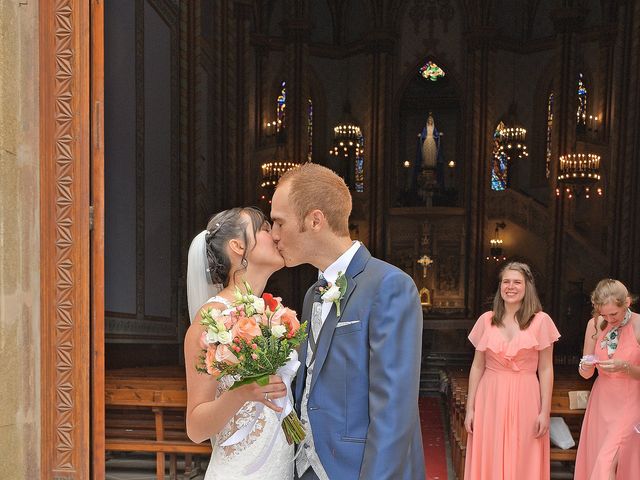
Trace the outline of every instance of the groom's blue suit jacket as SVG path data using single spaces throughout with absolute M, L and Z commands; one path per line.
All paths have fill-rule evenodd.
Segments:
M 361 245 L 346 271 L 347 289 L 341 303 L 341 316 L 337 318 L 335 304 L 324 323 L 319 339 L 312 380 L 309 392 L 303 392 L 305 381 L 306 341 L 300 352 L 301 367 L 298 372 L 295 391 L 296 407 L 299 413 L 302 394 L 309 394 L 308 411 L 317 453 L 330 480 L 423 480 L 425 476 L 424 458 L 418 409 L 418 400 L 423 320 L 419 296 L 413 280 L 398 268 L 372 257 L 365 247 Z M 315 284 L 306 293 L 301 320 L 309 322 Z

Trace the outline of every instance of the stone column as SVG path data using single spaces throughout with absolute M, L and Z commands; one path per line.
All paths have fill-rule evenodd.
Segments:
M 291 0 L 289 4 L 291 15 L 283 24 L 285 40 L 285 56 L 287 64 L 287 146 L 290 160 L 299 163 L 306 161 L 307 155 L 307 112 L 306 108 L 308 87 L 306 83 L 306 68 L 308 57 L 308 38 L 310 27 L 309 21 L 306 17 L 306 0 Z
M 577 76 L 576 67 L 576 33 L 582 25 L 587 12 L 577 7 L 565 7 L 557 9 L 552 12 L 552 18 L 556 33 L 558 55 L 557 76 L 556 114 L 554 120 L 554 127 L 556 131 L 557 152 L 560 156 L 575 144 L 577 96 L 576 89 Z M 553 227 L 550 231 L 551 238 L 549 242 L 550 251 L 548 257 L 548 277 L 551 281 L 549 292 L 550 302 L 544 307 L 552 317 L 561 323 L 562 315 L 562 293 L 566 287 L 564 280 L 564 236 L 566 221 L 566 204 L 567 200 L 563 194 L 556 198 L 557 177 L 559 161 L 552 162 L 550 198 L 551 214 L 549 218 L 553 218 Z
M 640 168 L 637 163 L 640 152 L 640 137 L 638 133 L 640 129 L 640 60 L 637 55 L 640 48 L 640 5 L 636 2 L 625 2 L 622 10 L 619 40 L 616 44 L 616 53 L 619 55 L 614 63 L 618 67 L 614 72 L 614 102 L 611 129 L 612 150 L 611 161 L 611 174 L 614 178 L 608 184 L 608 189 L 616 194 L 615 202 L 608 203 L 610 214 L 613 219 L 613 229 L 609 244 L 611 275 L 622 280 L 634 294 L 640 290 L 640 217 L 637 206 L 640 201 Z
M 0 340 L 0 385 L 0 479 L 36 479 L 40 477 L 40 346 L 40 223 L 38 70 L 38 2 L 4 2 L 0 3 L 0 30 L 3 34 L 0 46 L 0 203 L 2 210 L 0 217 Z M 53 332 L 42 332 L 47 336 Z

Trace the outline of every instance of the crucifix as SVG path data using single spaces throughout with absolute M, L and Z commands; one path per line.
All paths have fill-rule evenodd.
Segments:
M 422 265 L 423 269 L 423 278 L 426 278 L 427 274 L 427 267 L 433 263 L 433 261 L 430 257 L 425 254 L 418 260 L 417 261 L 418 264 Z

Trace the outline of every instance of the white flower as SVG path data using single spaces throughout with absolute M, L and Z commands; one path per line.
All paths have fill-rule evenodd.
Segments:
M 321 297 L 324 302 L 334 302 L 340 299 L 341 298 L 341 294 L 340 289 L 336 284 L 333 284 L 332 286 L 323 293 Z
M 207 343 L 211 344 L 215 344 L 219 341 L 218 339 L 219 337 L 217 332 L 211 329 L 210 328 L 207 332 L 206 339 Z
M 226 331 L 226 326 L 225 328 L 224 322 L 217 318 L 215 326 L 217 330 L 218 333 Z
M 217 336 L 218 336 L 218 340 L 220 344 L 224 344 L 226 345 L 232 343 L 233 338 L 231 332 L 229 331 L 224 330 L 220 332 L 219 332 Z
M 271 332 L 274 337 L 279 338 L 280 338 L 286 333 L 287 329 L 285 325 L 276 325 L 271 328 Z
M 258 314 L 263 314 L 265 310 L 265 304 L 264 299 L 251 295 L 250 297 L 251 303 L 255 309 Z

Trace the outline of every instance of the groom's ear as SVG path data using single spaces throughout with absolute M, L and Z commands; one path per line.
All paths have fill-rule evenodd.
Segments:
M 321 228 L 324 223 L 326 223 L 326 219 L 322 211 L 318 209 L 313 210 L 308 214 L 307 219 L 310 229 L 316 231 Z

